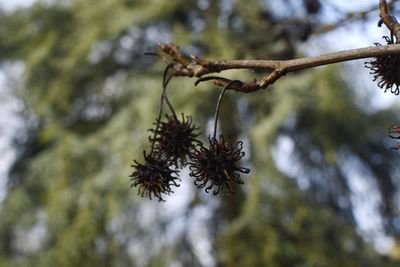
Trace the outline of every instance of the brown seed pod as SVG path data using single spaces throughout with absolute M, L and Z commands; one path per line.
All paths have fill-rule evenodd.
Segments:
M 188 157 L 190 157 L 192 151 L 194 150 L 195 146 L 202 143 L 196 138 L 200 135 L 195 132 L 200 128 L 196 128 L 192 123 L 192 119 L 189 115 L 185 117 L 183 113 L 181 122 L 175 115 L 170 116 L 166 114 L 166 121 L 160 121 L 157 128 L 157 120 L 155 123 L 156 128 L 148 130 L 155 133 L 153 137 L 149 137 L 150 142 L 154 142 L 154 153 L 159 157 L 167 161 L 176 166 L 180 163 L 181 165 L 185 165 Z
M 190 176 L 195 177 L 195 185 L 199 188 L 203 188 L 207 186 L 205 190 L 208 194 L 215 185 L 216 189 L 212 190 L 214 195 L 224 191 L 227 189 L 229 193 L 233 193 L 231 186 L 232 183 L 242 184 L 244 183 L 240 178 L 240 173 L 246 174 L 250 173 L 250 169 L 239 166 L 239 161 L 245 154 L 242 150 L 243 143 L 240 141 L 235 145 L 228 141 L 225 141 L 224 137 L 221 135 L 219 139 L 209 137 L 209 142 L 210 144 L 208 148 L 202 146 L 194 151 L 192 162 L 188 164 L 190 169 Z
M 378 86 L 386 92 L 390 89 L 390 92 L 396 95 L 400 95 L 400 67 L 399 69 L 400 63 L 400 55 L 389 55 L 385 56 L 381 56 L 376 58 L 372 61 L 365 63 L 365 67 L 370 69 L 370 74 L 372 74 L 374 78 L 373 81 L 378 81 Z M 384 36 L 386 41 L 389 45 L 394 43 L 393 40 L 386 36 Z M 381 46 L 381 43 L 375 43 L 376 46 Z
M 155 157 L 151 154 L 147 156 L 145 151 L 143 152 L 145 161 L 144 165 L 134 160 L 134 165 L 130 165 L 136 170 L 130 175 L 132 183 L 130 187 L 135 186 L 134 187 L 138 186 L 138 194 L 143 197 L 147 197 L 151 200 L 153 196 L 158 198 L 160 202 L 161 201 L 166 201 L 162 198 L 162 194 L 170 195 L 173 191 L 171 190 L 171 186 L 180 187 L 176 180 L 181 180 L 177 177 L 173 175 L 178 175 L 178 171 L 171 169 L 168 162 L 162 159 Z

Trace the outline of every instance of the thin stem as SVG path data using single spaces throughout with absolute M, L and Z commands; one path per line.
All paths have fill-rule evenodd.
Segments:
M 237 80 L 233 80 L 229 82 L 223 87 L 223 88 L 219 96 L 216 107 L 214 118 L 214 125 L 213 140 L 216 140 L 216 135 L 217 131 L 218 121 L 220 106 L 221 102 L 225 92 L 230 85 L 235 82 L 241 82 Z
M 389 8 L 387 3 L 386 0 L 380 0 L 379 2 L 380 16 L 381 20 L 386 26 L 390 31 L 392 35 L 396 36 L 396 43 L 400 42 L 400 25 L 397 21 L 396 18 L 389 13 Z
M 168 71 L 172 68 L 173 64 L 169 64 L 165 69 L 163 74 L 162 87 L 162 92 L 160 102 L 160 107 L 158 116 L 156 122 L 156 127 L 154 131 L 153 138 L 153 140 L 155 140 L 161 119 L 163 110 L 165 96 L 165 92 L 169 81 L 170 81 L 171 77 L 171 75 L 167 78 Z M 152 142 L 151 153 L 150 152 L 151 156 L 154 150 L 155 142 L 155 141 Z
M 167 95 L 166 90 L 167 86 L 169 82 L 172 78 L 174 75 L 172 74 L 170 75 L 169 75 L 167 79 L 164 79 L 163 86 L 164 87 L 163 94 L 164 99 L 173 115 L 177 120 L 177 116 L 175 111 Z

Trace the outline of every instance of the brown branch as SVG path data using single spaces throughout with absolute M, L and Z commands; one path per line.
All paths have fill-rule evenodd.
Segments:
M 160 49 L 171 59 L 163 57 L 167 62 L 172 61 L 172 75 L 175 76 L 199 77 L 195 84 L 196 85 L 200 82 L 211 80 L 217 85 L 228 89 L 247 93 L 266 88 L 287 73 L 291 72 L 324 65 L 353 60 L 366 58 L 400 54 L 400 26 L 395 17 L 389 14 L 387 0 L 379 0 L 380 20 L 378 26 L 385 24 L 390 31 L 392 35 L 396 37 L 396 44 L 347 50 L 311 57 L 288 60 L 231 60 L 211 61 L 202 59 L 194 55 L 190 57 L 185 56 L 180 52 L 179 47 L 173 44 L 159 44 Z M 229 79 L 218 76 L 212 76 L 202 77 L 205 75 L 219 72 L 231 69 L 253 69 L 269 72 L 264 77 L 258 80 L 255 79 L 249 82 L 233 82 Z
M 388 6 L 386 0 L 380 0 L 379 4 L 380 12 L 380 16 L 381 20 L 390 31 L 396 38 L 396 43 L 400 43 L 400 25 L 397 21 L 395 17 L 390 14 L 389 15 Z
M 193 75 L 199 77 L 205 74 L 218 72 L 231 69 L 253 69 L 270 71 L 271 70 L 277 70 L 286 73 L 303 69 L 336 63 L 346 61 L 374 57 L 396 54 L 400 54 L 400 45 L 389 45 L 373 47 L 360 48 L 356 49 L 339 51 L 318 56 L 288 60 L 234 60 L 212 61 L 201 60 L 194 56 L 192 56 L 193 62 L 200 67 L 194 70 Z
M 174 63 L 172 75 L 177 76 L 202 77 L 207 74 L 216 73 L 226 70 L 235 69 L 253 69 L 271 72 L 259 80 L 255 80 L 245 83 L 232 83 L 228 89 L 247 93 L 266 88 L 287 73 L 314 67 L 352 60 L 390 55 L 396 54 L 400 54 L 400 44 L 387 45 L 340 51 L 326 54 L 318 56 L 288 60 L 233 60 L 211 61 L 201 59 L 196 56 L 191 56 L 191 60 L 183 57 L 176 45 L 164 44 L 160 44 L 160 49 L 170 55 Z M 216 77 L 213 81 L 216 85 L 224 87 L 230 80 Z

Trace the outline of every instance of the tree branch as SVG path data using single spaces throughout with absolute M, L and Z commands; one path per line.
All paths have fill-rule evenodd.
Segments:
M 198 77 L 208 73 L 217 72 L 230 69 L 246 69 L 269 70 L 280 70 L 287 73 L 290 72 L 323 65 L 358 59 L 396 54 L 400 54 L 400 45 L 396 44 L 397 45 L 388 45 L 382 46 L 361 48 L 330 53 L 318 56 L 288 60 L 234 60 L 212 61 L 201 60 L 195 56 L 191 56 L 194 63 L 202 67 L 195 70 L 193 74 Z
M 400 41 L 400 25 L 397 21 L 395 17 L 390 14 L 389 15 L 388 6 L 385 0 L 380 0 L 379 5 L 380 10 L 380 14 L 381 22 L 383 22 L 385 25 L 396 38 L 396 43 L 399 43 Z
M 180 52 L 179 47 L 173 44 L 159 44 L 160 49 L 169 56 L 170 60 L 165 58 L 166 61 L 172 61 L 172 75 L 177 76 L 199 77 L 195 84 L 196 85 L 200 82 L 211 80 L 217 85 L 228 89 L 247 93 L 266 88 L 287 73 L 291 72 L 324 65 L 353 60 L 374 57 L 379 57 L 391 55 L 400 55 L 400 26 L 395 17 L 389 14 L 388 7 L 386 0 L 379 0 L 380 19 L 378 26 L 383 23 L 390 31 L 392 35 L 396 37 L 396 44 L 362 48 L 342 51 L 311 57 L 288 60 L 231 60 L 211 61 L 205 60 L 193 55 L 190 58 L 186 57 Z M 233 82 L 227 78 L 216 76 L 202 77 L 205 75 L 231 69 L 252 69 L 270 72 L 261 79 L 248 82 L 237 81 Z
M 354 49 L 335 52 L 313 57 L 302 58 L 289 60 L 231 60 L 211 61 L 205 60 L 193 55 L 189 58 L 184 58 L 175 44 L 160 44 L 160 49 L 169 55 L 174 63 L 173 72 L 174 76 L 202 77 L 207 74 L 216 73 L 226 70 L 235 69 L 252 69 L 268 71 L 271 72 L 261 79 L 245 83 L 234 83 L 230 85 L 228 89 L 247 93 L 266 88 L 287 73 L 324 65 L 359 59 L 384 56 L 396 54 L 400 54 L 400 44 L 386 45 Z M 216 77 L 212 79 L 216 85 L 224 87 L 230 80 L 224 79 L 219 79 Z

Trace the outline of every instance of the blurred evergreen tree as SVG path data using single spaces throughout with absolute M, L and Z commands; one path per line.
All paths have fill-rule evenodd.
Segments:
M 172 42 L 183 45 L 183 51 L 210 58 L 292 58 L 299 55 L 298 45 L 306 41 L 322 17 L 318 15 L 323 5 L 317 0 L 292 1 L 254 0 L 243 1 L 127 0 L 73 0 L 69 1 L 39 2 L 29 8 L 10 13 L 0 13 L 0 59 L 2 63 L 23 62 L 24 72 L 15 94 L 25 102 L 25 123 L 27 138 L 15 141 L 20 153 L 10 173 L 7 192 L 0 209 L 0 266 L 396 266 L 396 262 L 381 256 L 357 234 L 353 211 L 349 181 L 354 178 L 343 168 L 343 162 L 358 163 L 355 168 L 365 173 L 365 180 L 377 185 L 382 201 L 382 212 L 387 232 L 395 238 L 399 238 L 399 208 L 395 201 L 400 187 L 396 179 L 398 159 L 384 144 L 384 130 L 397 118 L 392 110 L 370 113 L 358 105 L 351 90 L 341 76 L 339 67 L 328 67 L 290 75 L 268 90 L 247 95 L 227 94 L 222 106 L 220 118 L 222 131 L 227 135 L 245 140 L 248 157 L 245 163 L 253 168 L 244 187 L 235 189 L 236 195 L 215 197 L 194 190 L 190 177 L 182 176 L 184 185 L 164 203 L 151 202 L 136 195 L 136 189 L 129 190 L 130 165 L 133 158 L 141 159 L 142 150 L 148 148 L 148 130 L 157 114 L 164 64 L 157 58 L 144 56 L 144 51 L 155 51 L 157 42 Z M 177 78 L 171 82 L 169 95 L 177 111 L 192 115 L 197 124 L 201 125 L 206 140 L 208 122 L 212 116 L 218 92 L 207 84 L 193 90 L 193 79 Z M 286 161 L 273 152 L 280 149 L 280 140 L 289 141 L 293 149 Z M 247 79 L 258 74 L 231 72 L 236 77 Z M 289 174 L 280 168 L 283 163 L 299 170 Z M 306 179 L 308 187 L 300 188 L 298 182 Z

